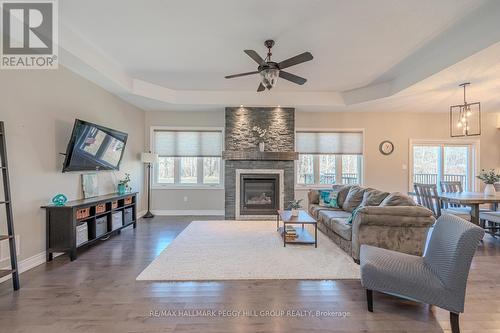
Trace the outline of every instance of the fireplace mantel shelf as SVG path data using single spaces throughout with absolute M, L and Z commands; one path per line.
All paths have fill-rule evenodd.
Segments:
M 298 159 L 298 152 L 286 152 L 264 151 L 265 152 L 257 151 L 223 151 L 222 155 L 223 159 L 228 160 L 250 160 L 248 161 L 257 160 L 280 161 L 292 161 Z

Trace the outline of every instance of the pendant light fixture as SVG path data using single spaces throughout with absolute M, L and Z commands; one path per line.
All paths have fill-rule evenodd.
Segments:
M 463 104 L 450 106 L 450 136 L 453 137 L 476 136 L 481 135 L 481 113 L 480 102 L 468 103 L 466 99 L 466 87 L 471 84 L 468 82 L 458 85 L 463 88 Z

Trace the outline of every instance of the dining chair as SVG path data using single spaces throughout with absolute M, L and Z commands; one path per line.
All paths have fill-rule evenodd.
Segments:
M 495 238 L 500 235 L 500 211 L 482 211 L 479 215 L 482 227 L 487 230 L 486 232 L 491 235 Z
M 461 181 L 440 181 L 440 185 L 442 193 L 443 192 L 463 192 L 463 188 L 462 183 Z
M 431 210 L 436 218 L 441 215 L 441 205 L 440 200 L 438 195 L 437 186 L 434 184 L 430 184 L 414 183 L 414 189 L 418 204 L 423 206 Z
M 365 244 L 361 245 L 360 258 L 361 284 L 366 290 L 367 303 L 368 311 L 373 312 L 373 290 L 411 300 L 437 306 L 450 312 L 450 320 L 453 333 L 459 333 L 459 314 L 464 311 L 465 294 L 468 275 L 472 259 L 478 245 L 484 234 L 484 230 L 479 227 L 456 216 L 446 214 L 438 218 L 428 240 L 428 246 L 423 257 L 411 255 L 371 246 Z
M 480 217 L 481 225 L 486 231 L 486 232 L 494 237 L 500 236 L 500 212 L 498 209 L 498 204 L 493 204 L 493 211 L 480 211 Z M 494 186 L 497 192 L 500 192 L 500 183 L 495 183 Z
M 442 204 L 442 214 L 450 214 L 458 216 L 469 221 L 471 220 L 471 208 L 463 205 L 453 203 L 449 203 L 445 201 Z M 462 182 L 458 181 L 440 181 L 441 192 L 446 193 L 456 193 L 463 192 Z

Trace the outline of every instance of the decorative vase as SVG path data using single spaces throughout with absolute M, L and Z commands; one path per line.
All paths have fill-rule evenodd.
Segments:
M 259 145 L 259 150 L 262 152 L 264 152 L 265 147 L 265 143 L 264 142 L 260 142 Z
M 63 194 L 58 194 L 52 198 L 52 201 L 55 206 L 64 206 L 67 201 L 68 201 L 67 197 Z
M 487 196 L 494 196 L 496 192 L 495 188 L 493 184 L 486 184 L 484 191 L 484 194 Z
M 299 212 L 299 210 L 297 209 L 291 209 L 291 215 L 294 216 L 298 216 Z
M 126 193 L 126 189 L 125 184 L 118 184 L 118 194 L 121 195 L 125 194 Z

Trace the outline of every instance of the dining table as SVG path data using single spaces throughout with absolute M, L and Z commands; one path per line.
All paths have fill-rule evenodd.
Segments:
M 496 192 L 495 194 L 491 195 L 487 195 L 482 192 L 442 192 L 438 194 L 441 201 L 450 204 L 456 204 L 465 206 L 469 206 L 471 209 L 471 222 L 477 225 L 481 224 L 480 223 L 480 205 L 485 204 L 490 204 L 493 206 L 493 210 L 497 210 L 498 206 L 500 202 L 500 192 Z

